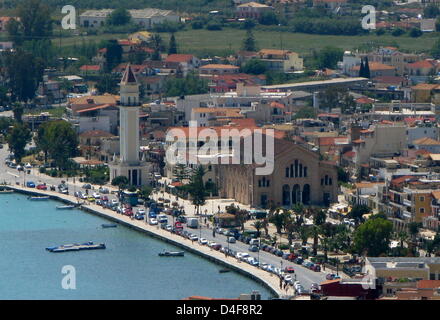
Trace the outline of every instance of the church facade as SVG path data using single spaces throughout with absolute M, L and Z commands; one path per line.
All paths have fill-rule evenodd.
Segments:
M 232 198 L 241 203 L 253 206 L 266 208 L 272 206 L 277 206 L 289 208 L 298 203 L 306 205 L 328 205 L 337 201 L 337 167 L 333 164 L 325 161 L 321 161 L 319 155 L 294 142 L 283 139 L 275 139 L 274 154 L 274 169 L 270 175 L 263 176 L 255 175 L 255 165 L 237 164 L 220 165 L 219 179 L 221 198 Z

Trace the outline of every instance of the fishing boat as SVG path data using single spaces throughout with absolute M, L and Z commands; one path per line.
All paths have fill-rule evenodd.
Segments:
M 58 246 L 51 247 L 47 247 L 46 249 L 47 251 L 56 253 L 61 252 L 77 251 L 86 250 L 105 249 L 106 247 L 104 243 L 96 244 L 94 244 L 94 243 L 90 241 L 82 244 L 70 244 Z
M 165 251 L 159 253 L 158 255 L 160 256 L 173 257 L 184 256 L 184 252 L 182 251 L 167 251 L 163 250 Z
M 27 198 L 32 201 L 37 201 L 48 200 L 51 198 L 48 196 L 31 196 Z
M 117 226 L 117 224 L 102 224 L 102 226 L 101 224 L 102 228 L 116 228 Z
M 73 209 L 77 206 L 73 205 L 65 205 L 61 206 L 57 206 L 56 209 L 59 210 L 66 210 Z

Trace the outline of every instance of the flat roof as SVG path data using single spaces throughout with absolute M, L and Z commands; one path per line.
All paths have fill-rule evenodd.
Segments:
M 276 85 L 262 86 L 262 89 L 274 89 L 291 88 L 307 86 L 317 86 L 329 84 L 340 84 L 356 82 L 363 81 L 369 81 L 369 79 L 368 78 L 358 77 L 355 77 L 351 78 L 340 78 L 327 80 L 315 81 L 311 81 L 295 83 L 291 83 Z

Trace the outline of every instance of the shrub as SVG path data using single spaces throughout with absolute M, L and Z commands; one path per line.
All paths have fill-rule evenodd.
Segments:
M 218 31 L 222 30 L 222 28 L 221 24 L 213 22 L 209 23 L 208 24 L 206 27 L 207 30 L 214 31 Z
M 392 36 L 398 37 L 404 34 L 405 32 L 404 30 L 400 28 L 397 28 L 393 30 L 391 34 L 392 34 Z

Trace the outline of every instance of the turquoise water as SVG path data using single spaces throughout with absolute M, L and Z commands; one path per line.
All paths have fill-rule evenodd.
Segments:
M 271 296 L 268 290 L 255 282 L 235 272 L 219 273 L 220 266 L 187 252 L 183 258 L 159 258 L 157 253 L 164 249 L 176 250 L 178 248 L 120 225 L 116 228 L 101 229 L 101 224 L 110 221 L 78 210 L 56 210 L 57 201 L 28 201 L 25 195 L 13 194 L 2 194 L 0 200 L 0 299 L 180 299 L 194 295 L 222 298 L 236 298 L 242 293 L 249 293 L 253 290 L 259 290 L 264 300 Z M 49 246 L 87 241 L 105 242 L 107 250 L 100 250 L 60 253 L 50 253 L 44 249 Z M 74 266 L 76 273 L 76 290 L 66 290 L 61 287 L 64 275 L 61 270 L 66 265 Z

